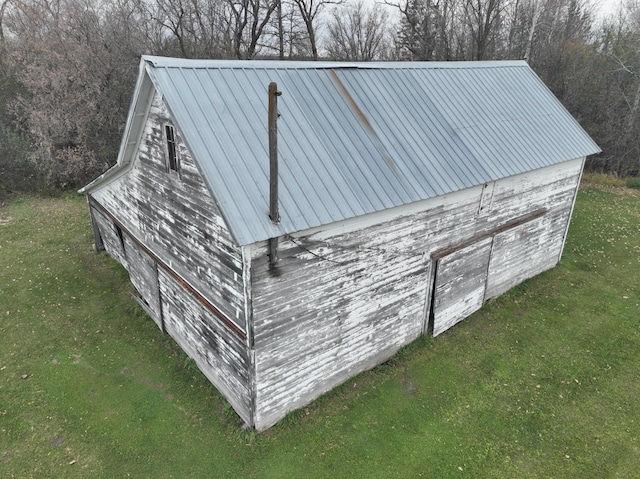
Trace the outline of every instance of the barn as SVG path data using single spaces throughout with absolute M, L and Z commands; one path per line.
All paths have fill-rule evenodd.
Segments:
M 353 63 L 191 60 L 144 56 L 142 62 L 116 165 L 80 191 L 87 195 L 96 247 L 104 250 L 127 269 L 141 305 L 161 330 L 171 335 L 223 395 L 246 424 L 261 431 L 351 377 L 382 362 L 423 334 L 439 335 L 511 287 L 559 263 L 585 159 L 600 150 L 525 62 Z

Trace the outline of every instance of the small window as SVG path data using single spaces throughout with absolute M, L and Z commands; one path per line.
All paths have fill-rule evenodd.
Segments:
M 123 233 L 121 227 L 116 224 L 114 224 L 116 230 L 117 236 L 120 242 L 121 248 L 122 246 L 123 252 L 125 249 L 125 245 Z
M 176 141 L 175 130 L 172 125 L 165 125 L 165 132 L 167 152 L 167 166 L 169 171 L 179 172 L 179 161 L 177 153 L 177 145 Z

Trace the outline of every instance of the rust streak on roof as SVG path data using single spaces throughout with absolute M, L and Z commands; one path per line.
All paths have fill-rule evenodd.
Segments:
M 394 163 L 366 116 L 355 101 L 345 86 L 336 73 L 332 68 L 329 72 L 331 77 L 351 108 L 370 134 L 374 141 L 376 147 L 392 170 L 396 170 Z

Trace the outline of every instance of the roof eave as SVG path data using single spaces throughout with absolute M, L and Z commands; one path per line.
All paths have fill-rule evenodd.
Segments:
M 154 86 L 146 70 L 146 60 L 144 56 L 140 63 L 139 72 L 131 102 L 122 140 L 120 146 L 116 164 L 97 178 L 82 188 L 77 191 L 81 194 L 87 194 L 106 184 L 120 176 L 131 168 L 135 154 L 138 149 L 153 97 Z

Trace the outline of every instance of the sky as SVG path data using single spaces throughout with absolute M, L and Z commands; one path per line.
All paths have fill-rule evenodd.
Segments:
M 594 8 L 597 15 L 602 17 L 614 14 L 616 13 L 621 2 L 621 0 L 593 0 Z
M 601 18 L 616 14 L 620 5 L 624 0 L 590 0 L 594 7 L 594 12 L 596 16 Z M 387 3 L 392 3 L 393 0 L 365 0 L 365 4 L 378 4 L 383 5 Z M 395 12 L 395 9 L 389 9 L 392 10 Z

